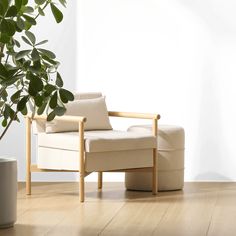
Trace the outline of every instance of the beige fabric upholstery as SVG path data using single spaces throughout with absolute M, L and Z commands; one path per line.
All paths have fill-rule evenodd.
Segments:
M 96 171 L 111 170 L 127 168 L 135 168 L 152 167 L 152 149 L 140 149 L 138 150 L 133 150 L 114 152 L 116 151 L 110 152 L 90 153 L 86 153 L 85 162 L 85 170 L 88 172 Z M 80 166 L 79 165 L 79 158 L 78 151 L 74 151 L 59 149 L 49 148 L 43 147 L 39 147 L 38 150 L 37 167 L 43 169 L 68 170 L 78 170 Z
M 150 134 L 145 134 L 134 132 L 130 132 L 113 130 L 104 131 L 85 131 L 85 152 L 103 152 L 116 151 L 127 150 L 148 149 L 155 148 L 157 145 L 155 137 Z M 62 149 L 76 151 L 78 151 L 78 132 L 67 132 L 63 133 L 50 133 L 52 134 L 40 133 L 38 136 L 38 144 L 40 147 L 44 147 Z
M 112 129 L 109 119 L 108 113 L 104 97 L 99 97 L 101 98 L 87 99 L 77 100 L 66 104 L 66 108 L 67 110 L 65 114 L 65 115 L 78 116 L 83 116 L 87 118 L 84 128 L 86 130 L 108 130 Z M 67 122 L 55 120 L 54 120 L 50 122 L 46 122 L 46 133 L 64 132 L 77 131 L 78 129 L 78 123 L 72 122 Z
M 102 97 L 102 93 L 98 92 L 90 92 L 86 93 L 74 93 L 74 97 L 75 99 L 73 100 L 86 99 L 92 99 Z M 47 131 L 46 130 L 46 121 L 40 120 L 38 121 L 33 121 L 32 123 L 33 133 L 36 134 L 43 132 Z
M 160 191 L 165 190 L 174 190 L 183 188 L 184 180 L 184 151 L 185 139 L 184 130 L 182 127 L 170 125 L 159 125 L 158 136 L 158 183 Z M 151 191 L 152 187 L 152 177 L 151 173 L 126 173 L 125 178 L 126 188 L 136 190 L 146 190 Z M 137 126 L 131 126 L 128 130 L 133 132 L 137 132 L 151 134 L 152 130 L 151 126 L 147 125 L 139 125 Z
M 87 93 L 75 93 L 74 96 L 74 100 L 88 99 L 92 99 L 102 97 L 102 93 L 98 92 L 89 92 Z
M 42 133 L 45 132 L 46 126 L 46 121 L 40 120 L 37 121 L 33 120 L 32 125 L 32 129 L 34 134 Z
M 166 151 L 183 149 L 185 144 L 185 137 L 184 130 L 182 127 L 174 125 L 159 125 L 158 136 L 158 145 L 159 145 L 158 149 L 161 150 Z M 128 128 L 128 131 L 144 133 L 152 133 L 152 127 L 149 125 L 135 125 Z
M 177 170 L 165 171 L 160 170 L 158 173 L 158 189 L 159 191 L 163 191 L 178 190 L 183 188 L 184 184 L 184 172 L 182 168 L 181 170 Z M 141 172 L 139 173 L 126 173 L 125 176 L 125 184 L 127 189 L 132 190 L 151 191 L 152 189 L 152 174 L 150 173 Z

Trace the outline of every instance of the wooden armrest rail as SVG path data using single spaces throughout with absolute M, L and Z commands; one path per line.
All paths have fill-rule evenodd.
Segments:
M 84 122 L 86 121 L 86 117 L 80 116 L 71 116 L 66 115 L 62 116 L 57 116 L 53 119 L 56 120 L 68 122 Z M 36 115 L 33 117 L 32 118 L 29 114 L 28 116 L 25 116 L 33 120 L 46 120 L 47 118 L 47 116 L 45 115 Z
M 141 113 L 125 112 L 110 111 L 108 112 L 109 116 L 120 117 L 128 118 L 132 118 L 149 119 L 160 119 L 160 115 L 158 114 Z

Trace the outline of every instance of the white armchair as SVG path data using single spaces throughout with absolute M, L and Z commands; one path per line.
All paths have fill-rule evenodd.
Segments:
M 46 116 L 34 116 L 32 121 L 31 116 L 26 116 L 26 172 L 26 191 L 29 196 L 31 193 L 31 172 L 52 172 L 56 171 L 62 172 L 66 171 L 73 172 L 79 172 L 80 176 L 80 201 L 84 202 L 84 178 L 92 172 L 98 172 L 98 188 L 102 189 L 102 172 L 117 172 L 140 171 L 152 171 L 153 177 L 153 194 L 157 194 L 157 140 L 158 120 L 161 117 L 157 114 L 132 113 L 122 112 L 107 112 L 109 116 L 132 118 L 147 119 L 152 120 L 153 128 L 153 134 L 131 132 L 127 131 L 119 131 L 111 129 L 102 129 L 102 127 L 93 130 L 93 125 L 91 125 L 91 120 L 99 118 L 99 113 L 95 117 L 88 113 L 84 115 L 79 112 L 82 116 L 76 115 L 65 115 L 61 117 L 56 117 L 53 124 L 57 132 L 51 132 L 52 126 L 49 133 L 46 121 Z M 37 164 L 31 165 L 31 125 L 33 121 L 33 126 L 36 131 L 38 138 L 37 150 L 38 154 L 37 160 Z M 86 94 L 75 95 L 75 99 L 81 101 L 91 99 L 95 99 L 103 96 L 99 93 L 90 93 Z M 70 131 L 66 131 L 61 127 L 67 123 L 70 124 Z M 96 113 L 96 108 L 88 110 Z M 77 126 L 72 128 L 72 124 Z M 64 132 L 59 132 L 61 128 Z M 73 130 L 77 127 L 77 131 Z

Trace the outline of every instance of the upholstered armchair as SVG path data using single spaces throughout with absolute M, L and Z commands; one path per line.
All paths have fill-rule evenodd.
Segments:
M 51 122 L 46 122 L 46 116 L 26 116 L 26 191 L 29 196 L 31 193 L 31 172 L 79 172 L 80 179 L 79 183 L 80 201 L 84 202 L 84 180 L 86 176 L 93 172 L 98 172 L 98 188 L 102 189 L 102 172 L 109 172 L 147 171 L 151 171 L 153 176 L 153 186 L 152 190 L 153 194 L 157 194 L 157 142 L 158 120 L 161 117 L 157 114 L 150 114 L 107 111 L 105 100 L 101 93 L 75 94 L 75 100 L 67 105 L 67 113 L 63 116 L 58 116 Z M 109 120 L 109 116 L 130 118 L 149 119 L 152 121 L 153 129 L 153 134 L 134 132 L 113 130 Z M 37 136 L 37 164 L 31 164 L 31 136 L 32 130 L 31 125 L 34 132 Z

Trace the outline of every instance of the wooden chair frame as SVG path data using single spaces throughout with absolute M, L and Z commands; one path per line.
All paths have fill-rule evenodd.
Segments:
M 79 172 L 80 174 L 79 190 L 80 202 L 84 202 L 84 178 L 91 173 L 85 172 L 85 162 L 84 139 L 84 124 L 86 121 L 86 117 L 78 116 L 67 116 L 67 115 L 59 117 L 55 117 L 55 120 L 58 120 L 70 122 L 78 122 L 79 141 L 78 139 L 79 154 L 79 158 L 80 168 L 78 168 L 78 171 L 72 170 L 60 170 L 40 169 L 35 165 L 31 165 L 31 128 L 32 120 L 46 120 L 47 116 L 43 115 L 41 116 L 34 116 L 33 118 L 30 116 L 26 116 L 26 177 L 26 194 L 31 196 L 31 173 L 34 172 Z M 158 186 L 157 171 L 158 171 L 157 166 L 158 155 L 157 148 L 153 148 L 153 167 L 138 168 L 126 169 L 108 170 L 101 172 L 98 172 L 98 189 L 102 189 L 102 172 L 136 172 L 148 171 L 152 172 L 152 192 L 155 196 L 158 190 Z M 118 112 L 110 111 L 108 116 L 116 117 L 133 118 L 144 119 L 148 119 L 152 120 L 152 131 L 154 136 L 157 137 L 158 131 L 158 120 L 160 119 L 160 115 L 156 114 L 136 113 L 122 112 Z

